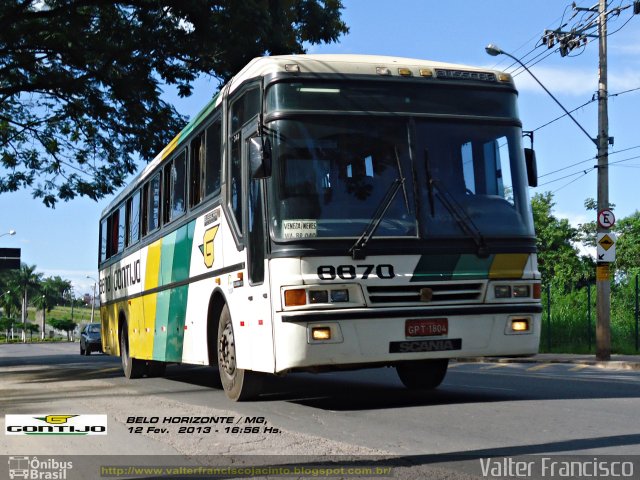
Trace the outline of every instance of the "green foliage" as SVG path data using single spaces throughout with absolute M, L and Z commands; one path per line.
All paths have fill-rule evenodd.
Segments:
M 615 226 L 615 233 L 617 234 L 616 249 L 616 257 L 615 266 L 617 273 L 627 276 L 640 271 L 640 212 L 636 210 L 633 214 L 618 221 Z
M 58 330 L 62 330 L 68 333 L 73 330 L 77 327 L 77 323 L 74 322 L 68 319 L 61 319 L 51 318 L 46 321 L 54 328 Z
M 587 256 L 581 256 L 574 244 L 581 240 L 577 228 L 572 227 L 567 219 L 559 219 L 553 215 L 553 208 L 555 204 L 551 192 L 535 194 L 532 200 L 533 215 L 537 238 L 538 260 L 543 283 L 551 282 L 565 290 L 569 289 L 578 282 L 592 279 L 595 271 L 594 261 Z
M 178 132 L 187 120 L 161 98 L 162 85 L 176 86 L 179 96 L 189 96 L 193 80 L 204 73 L 226 81 L 252 58 L 266 54 L 304 53 L 304 45 L 333 42 L 349 30 L 341 19 L 341 0 L 135 0 L 106 2 L 102 0 L 4 0 L 0 6 L 0 165 L 0 192 L 29 188 L 45 205 L 53 207 L 58 200 L 68 201 L 79 195 L 99 199 L 121 187 L 127 176 L 136 171 L 136 158 L 152 159 Z

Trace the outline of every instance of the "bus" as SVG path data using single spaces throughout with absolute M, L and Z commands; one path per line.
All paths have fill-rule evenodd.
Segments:
M 293 55 L 255 58 L 227 84 L 101 213 L 99 241 L 99 281 L 103 352 L 120 357 L 126 378 L 161 375 L 168 363 L 217 366 L 224 391 L 231 400 L 246 400 L 260 394 L 266 375 L 392 366 L 405 386 L 414 389 L 435 389 L 446 375 L 449 359 L 482 356 L 523 356 L 537 353 L 541 327 L 540 278 L 528 187 L 537 185 L 535 154 L 523 147 L 515 84 L 507 73 L 461 65 L 406 58 L 357 55 Z

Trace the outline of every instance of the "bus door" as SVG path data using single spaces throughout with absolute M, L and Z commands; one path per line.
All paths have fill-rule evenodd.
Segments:
M 253 121 L 242 129 L 243 187 L 243 196 L 245 203 L 243 236 L 247 253 L 247 270 L 248 278 L 244 281 L 247 295 L 247 302 L 244 316 L 251 327 L 251 334 L 252 370 L 273 372 L 275 367 L 269 276 L 266 267 L 267 232 L 265 214 L 265 180 L 252 178 L 249 166 L 250 140 L 257 137 L 258 121 Z

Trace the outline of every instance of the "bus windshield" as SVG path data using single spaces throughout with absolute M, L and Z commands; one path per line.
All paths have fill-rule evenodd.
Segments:
M 270 202 L 270 216 L 274 238 L 278 241 L 306 239 L 359 237 L 368 226 L 396 181 L 402 183 L 390 202 L 373 237 L 465 238 L 470 236 L 468 224 L 484 238 L 533 237 L 533 231 L 522 152 L 520 128 L 500 122 L 467 122 L 414 117 L 406 115 L 372 116 L 349 115 L 305 115 L 268 122 L 273 154 L 273 172 Z

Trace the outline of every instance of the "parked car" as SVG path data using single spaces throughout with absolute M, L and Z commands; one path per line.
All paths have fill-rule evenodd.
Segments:
M 82 331 L 80 337 L 80 355 L 89 355 L 93 351 L 102 352 L 101 333 L 101 325 L 97 323 L 90 323 L 85 326 Z

